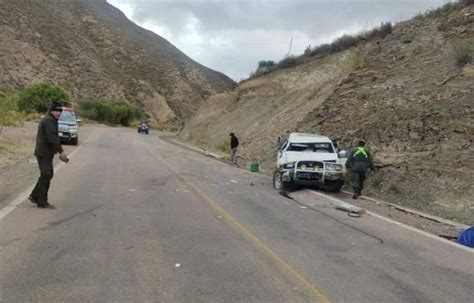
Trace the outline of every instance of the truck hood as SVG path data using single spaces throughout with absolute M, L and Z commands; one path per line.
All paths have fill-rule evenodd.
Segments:
M 77 125 L 77 123 L 72 121 L 58 121 L 58 126 L 60 125 L 73 126 Z
M 314 152 L 316 153 L 296 152 L 285 152 L 283 156 L 283 159 L 284 163 L 287 163 L 299 161 L 319 161 L 323 162 L 325 161 L 329 161 L 333 162 L 338 160 L 337 154 L 335 153 L 320 153 Z

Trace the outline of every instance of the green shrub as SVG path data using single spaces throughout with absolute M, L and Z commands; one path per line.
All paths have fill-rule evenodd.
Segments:
M 270 60 L 266 61 L 264 60 L 260 60 L 262 61 L 259 61 L 258 65 L 258 69 L 272 68 L 275 64 L 275 62 Z
M 19 110 L 28 113 L 34 113 L 32 112 L 42 113 L 46 112 L 53 101 L 62 101 L 66 106 L 70 100 L 70 96 L 65 90 L 58 86 L 50 84 L 44 83 L 40 83 L 31 85 L 20 91 L 19 95 L 18 104 Z
M 18 97 L 16 93 L 10 91 L 5 93 L 3 97 L 0 97 L 0 125 L 5 126 L 17 125 L 21 125 L 24 121 L 25 117 L 23 113 L 19 112 L 18 105 Z
M 83 100 L 79 102 L 79 114 L 88 119 L 103 123 L 118 124 L 125 126 L 129 126 L 134 121 L 142 118 L 143 114 L 142 110 L 136 106 L 124 100 L 115 101 L 111 100 Z

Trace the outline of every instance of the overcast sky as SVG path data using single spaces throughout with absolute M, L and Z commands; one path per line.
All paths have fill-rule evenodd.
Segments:
M 127 17 L 139 25 L 156 33 L 166 39 L 194 60 L 206 66 L 224 73 L 237 81 L 248 77 L 249 73 L 255 70 L 259 60 L 269 60 L 280 61 L 289 51 L 294 55 L 300 55 L 308 45 L 314 46 L 331 41 L 345 33 L 351 34 L 375 27 L 386 21 L 399 22 L 410 18 L 422 11 L 440 6 L 450 0 L 108 0 L 108 2 L 123 11 Z M 290 51 L 290 39 L 294 40 Z

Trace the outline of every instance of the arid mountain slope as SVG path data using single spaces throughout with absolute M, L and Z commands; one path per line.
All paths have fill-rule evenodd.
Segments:
M 474 56 L 472 45 L 474 38 L 474 5 L 459 10 L 447 12 L 436 18 L 419 18 L 396 25 L 392 34 L 379 41 L 369 41 L 345 52 L 317 59 L 290 69 L 277 71 L 245 82 L 232 92 L 214 96 L 205 102 L 202 107 L 185 126 L 182 136 L 198 143 L 213 146 L 221 144 L 233 130 L 242 140 L 242 153 L 248 160 L 259 159 L 265 168 L 272 170 L 275 162 L 275 150 L 273 146 L 278 136 L 284 136 L 287 132 L 302 131 L 328 135 L 344 147 L 353 147 L 357 140 L 364 139 L 374 153 L 379 170 L 369 178 L 366 194 L 472 224 L 474 215 L 474 66 L 470 63 L 459 68 L 455 49 L 466 44 L 470 56 Z M 351 69 L 354 52 L 362 54 L 364 59 L 363 67 Z
M 124 14 L 103 0 L 69 0 L 65 1 L 43 0 L 1 0 L 0 5 L 0 89 L 7 87 L 17 89 L 36 81 L 45 81 L 57 83 L 67 88 L 75 98 L 94 97 L 127 99 L 141 104 L 154 120 L 163 123 L 180 123 L 198 108 L 203 100 L 211 95 L 233 87 L 235 83 L 223 74 L 211 70 L 193 61 L 163 38 L 134 24 L 126 18 Z

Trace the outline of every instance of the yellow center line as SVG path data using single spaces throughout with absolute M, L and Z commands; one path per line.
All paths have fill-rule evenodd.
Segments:
M 252 244 L 272 260 L 286 273 L 307 290 L 307 291 L 313 299 L 319 302 L 330 303 L 329 299 L 311 283 L 307 281 L 305 277 L 294 269 L 280 257 L 262 242 L 224 209 L 213 199 L 207 193 L 196 186 L 166 163 L 147 147 L 149 153 L 160 160 L 167 168 L 177 176 L 179 180 L 194 190 L 202 198 L 236 230 L 245 238 L 249 240 Z

